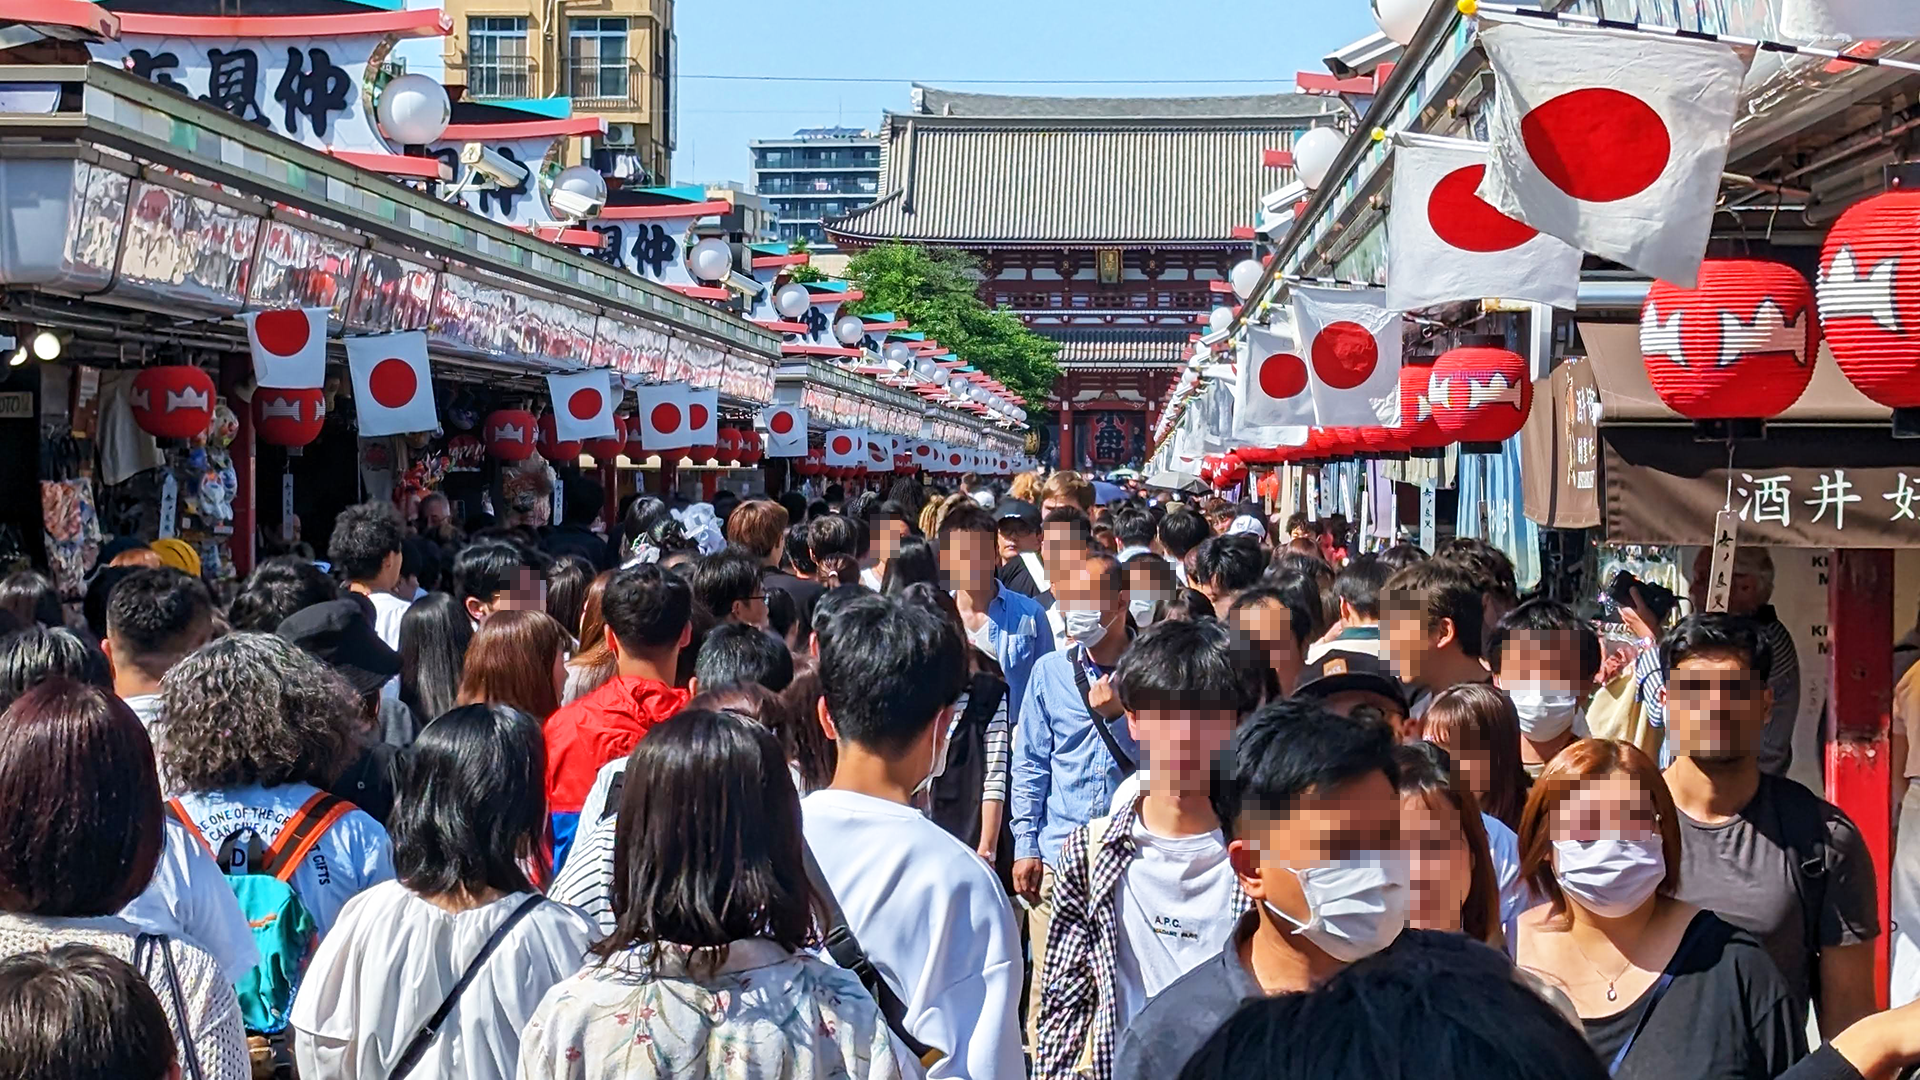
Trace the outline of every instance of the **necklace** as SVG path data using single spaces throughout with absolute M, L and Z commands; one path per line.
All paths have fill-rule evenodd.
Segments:
M 1570 939 L 1580 955 L 1598 977 L 1607 983 L 1606 998 L 1609 1002 L 1617 1001 L 1616 985 L 1619 978 L 1623 977 L 1635 967 L 1630 959 L 1613 977 L 1608 977 L 1588 955 L 1577 939 Z

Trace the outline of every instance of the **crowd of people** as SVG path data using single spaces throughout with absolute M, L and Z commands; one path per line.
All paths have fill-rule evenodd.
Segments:
M 621 1077 L 1237 1080 L 1243 1077 L 1891 1078 L 1920 1059 L 1920 1005 L 1875 1013 L 1876 866 L 1847 815 L 1783 775 L 1798 684 L 1765 601 L 1770 568 L 1745 555 L 1735 613 L 1687 613 L 1634 585 L 1620 607 L 1639 647 L 1613 652 L 1571 607 L 1521 595 L 1506 556 L 1479 540 L 1362 552 L 1342 520 L 1272 522 L 1256 506 L 1129 495 L 1102 506 L 1076 473 L 938 490 L 918 483 L 677 507 L 643 495 L 608 524 L 589 484 L 565 485 L 562 524 L 540 531 L 452 519 L 445 498 L 428 498 L 413 521 L 375 503 L 338 514 L 322 551 L 267 559 L 223 603 L 166 542 L 110 546 L 72 623 L 44 578 L 22 572 L 0 589 L 0 1078 L 610 1080 Z M 1639 706 L 1625 725 L 1595 703 L 1619 679 Z

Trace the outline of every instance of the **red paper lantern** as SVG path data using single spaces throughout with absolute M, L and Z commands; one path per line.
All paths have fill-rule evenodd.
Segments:
M 1435 449 L 1447 445 L 1450 441 L 1434 419 L 1429 398 L 1429 382 L 1433 366 L 1432 357 L 1409 358 L 1401 370 L 1399 382 L 1400 421 L 1393 431 L 1399 443 L 1407 449 Z
M 626 444 L 624 453 L 634 461 L 642 461 L 653 454 L 643 446 L 643 424 L 638 416 L 628 418 L 625 434 Z
M 134 420 L 143 431 L 160 438 L 189 439 L 204 434 L 213 420 L 214 382 L 207 373 L 188 364 L 145 368 L 135 377 L 129 399 Z
M 616 458 L 626 451 L 628 440 L 627 425 L 622 417 L 614 415 L 615 432 L 614 436 L 587 440 L 583 444 L 585 451 L 593 456 L 597 464 L 613 464 Z
M 1833 225 L 1822 251 L 1818 304 L 1826 340 L 1841 371 L 1864 396 L 1891 409 L 1920 408 L 1920 310 L 1920 218 L 1920 190 L 1890 191 L 1852 206 Z
M 481 434 L 489 455 L 502 461 L 522 461 L 531 457 L 535 449 L 536 420 L 529 411 L 517 409 L 501 409 L 490 413 L 484 420 Z
M 1502 442 L 1521 431 L 1530 410 L 1532 394 L 1525 358 L 1504 349 L 1472 346 L 1453 349 L 1436 360 L 1430 378 L 1429 393 L 1434 419 L 1441 431 L 1455 442 L 1483 444 Z
M 542 456 L 552 463 L 575 462 L 582 453 L 583 445 L 581 441 L 558 441 L 552 413 L 545 413 L 538 418 L 536 433 L 536 446 Z
M 325 392 L 322 388 L 302 389 L 257 388 L 252 403 L 256 434 L 263 443 L 285 447 L 300 447 L 312 443 L 323 430 L 325 417 Z
M 757 464 L 763 456 L 763 446 L 762 435 L 756 431 L 741 429 L 738 434 L 739 442 L 739 459 L 743 465 L 751 466 Z
M 893 461 L 895 473 L 905 474 L 913 471 L 913 455 L 909 453 L 894 454 Z
M 1217 455 L 1208 454 L 1203 456 L 1198 472 L 1199 479 L 1206 483 L 1213 485 L 1219 463 Z
M 717 459 L 723 464 L 737 462 L 739 458 L 740 430 L 729 426 L 718 427 L 715 446 Z
M 717 446 L 712 444 L 693 446 L 685 453 L 695 465 L 704 465 L 711 459 L 715 458 L 717 454 Z
M 1778 415 L 1796 402 L 1810 382 L 1820 338 L 1813 289 L 1798 271 L 1782 263 L 1742 259 L 1707 259 L 1700 268 L 1698 288 L 1690 290 L 1659 280 L 1650 289 L 1641 313 L 1641 349 L 1649 380 L 1660 399 L 1676 412 L 1696 420 L 1757 419 Z
M 803 476 L 823 476 L 827 470 L 825 462 L 826 451 L 824 447 L 813 447 L 808 449 L 806 456 L 797 467 Z

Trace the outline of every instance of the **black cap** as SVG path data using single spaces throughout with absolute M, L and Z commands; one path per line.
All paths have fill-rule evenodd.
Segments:
M 400 657 L 379 638 L 359 602 L 353 599 L 341 599 L 311 605 L 286 618 L 276 629 L 276 634 L 307 651 L 342 675 L 362 695 L 374 692 L 400 672 Z
M 994 510 L 994 519 L 996 523 L 1008 520 L 1019 520 L 1038 533 L 1042 527 L 1042 516 L 1039 509 L 1032 503 L 1022 499 L 1008 498 L 1002 500 Z
M 1324 699 L 1338 693 L 1353 691 L 1372 692 L 1395 702 L 1404 710 L 1410 708 L 1409 696 L 1403 683 L 1396 677 L 1388 664 L 1377 656 L 1361 652 L 1331 651 L 1304 669 L 1295 689 L 1295 696 L 1317 699 Z

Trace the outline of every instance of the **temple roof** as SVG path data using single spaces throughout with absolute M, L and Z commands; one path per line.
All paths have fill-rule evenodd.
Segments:
M 1322 95 L 1286 94 L 1185 97 L 1129 97 L 1125 98 L 1029 96 L 957 92 L 914 84 L 910 115 L 1006 119 L 1031 118 L 1054 120 L 1118 119 L 1125 120 L 1154 119 L 1188 121 L 1211 119 L 1284 118 L 1313 118 L 1340 111 L 1339 103 Z
M 1177 367 L 1183 360 L 1189 344 L 1189 334 L 1185 331 L 1174 333 L 1163 331 L 1132 332 L 1120 330 L 1074 331 L 1042 331 L 1042 335 L 1062 344 L 1055 361 L 1063 367 L 1149 367 L 1159 369 Z

